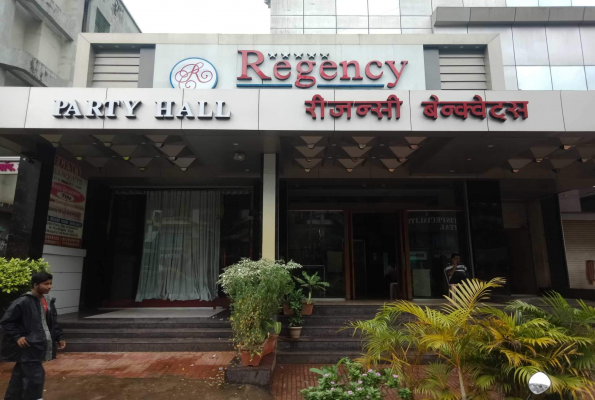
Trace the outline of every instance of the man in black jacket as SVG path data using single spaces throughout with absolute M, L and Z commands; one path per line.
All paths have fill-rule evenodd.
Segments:
M 38 400 L 43 398 L 43 390 L 45 379 L 45 373 L 42 363 L 56 358 L 56 344 L 59 350 L 65 348 L 65 343 L 62 339 L 62 330 L 58 324 L 55 300 L 48 295 L 52 287 L 52 274 L 41 272 L 32 275 L 33 288 L 31 292 L 25 293 L 12 303 L 0 321 L 0 325 L 4 331 L 4 336 L 2 342 L 1 361 L 16 362 L 4 400 Z

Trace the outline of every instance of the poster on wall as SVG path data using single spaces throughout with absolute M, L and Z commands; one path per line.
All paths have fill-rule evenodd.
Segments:
M 82 178 L 82 171 L 80 167 L 69 161 L 59 156 L 55 156 L 55 161 L 46 229 L 45 244 L 64 247 L 81 248 L 82 244 L 83 222 L 86 202 L 87 180 Z

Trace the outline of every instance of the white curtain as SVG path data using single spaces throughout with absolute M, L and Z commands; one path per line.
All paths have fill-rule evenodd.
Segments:
M 217 284 L 219 269 L 220 247 L 220 226 L 221 192 L 202 190 L 200 191 L 147 191 L 147 200 L 145 234 L 139 283 L 136 296 L 136 301 L 147 299 L 190 300 L 212 300 L 217 297 Z

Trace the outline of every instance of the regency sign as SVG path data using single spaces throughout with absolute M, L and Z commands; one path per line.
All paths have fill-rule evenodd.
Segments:
M 473 96 L 476 101 L 440 101 L 436 95 L 431 95 L 432 101 L 425 101 L 420 104 L 425 107 L 423 112 L 425 116 L 434 120 L 438 119 L 438 111 L 440 107 L 440 114 L 445 117 L 453 115 L 466 119 L 471 115 L 482 119 L 487 118 L 487 108 L 490 108 L 489 116 L 502 122 L 507 120 L 505 113 L 510 113 L 515 120 L 522 116 L 523 120 L 528 118 L 528 101 L 483 101 L 482 97 L 478 95 Z M 370 111 L 381 120 L 385 114 L 389 120 L 394 116 L 397 121 L 400 117 L 400 110 L 403 103 L 396 95 L 390 95 L 386 101 L 351 101 L 347 100 L 337 101 L 327 101 L 320 95 L 316 94 L 309 100 L 305 101 L 306 111 L 313 119 L 317 119 L 316 107 L 320 108 L 320 118 L 324 119 L 326 106 L 331 108 L 329 114 L 336 119 L 346 114 L 347 120 L 351 119 L 353 106 L 356 108 L 356 114 L 361 117 L 365 117 Z
M 296 73 L 294 83 L 282 83 L 267 85 L 273 87 L 295 87 L 303 89 L 310 88 L 317 84 L 317 88 L 382 88 L 386 87 L 393 88 L 397 85 L 409 61 L 402 60 L 398 67 L 396 61 L 388 60 L 382 62 L 378 60 L 367 61 L 362 63 L 356 60 L 335 62 L 329 59 L 330 53 L 315 53 L 293 53 L 295 67 L 290 60 L 292 53 L 280 53 L 281 61 L 274 61 L 273 76 L 279 81 L 288 81 L 292 76 L 294 68 Z M 259 66 L 265 62 L 265 55 L 259 50 L 237 50 L 241 57 L 241 74 L 237 77 L 237 81 L 252 81 L 252 77 L 248 73 L 249 69 L 255 72 L 262 81 L 271 81 L 272 77 L 264 72 Z M 364 79 L 374 82 L 380 80 L 385 73 L 393 75 L 390 83 L 365 83 Z M 263 86 L 263 84 L 246 84 L 238 83 L 236 87 L 248 87 Z M 268 53 L 269 60 L 276 60 L 278 53 Z M 318 83 L 317 78 L 313 73 L 316 68 L 318 76 L 324 80 Z M 321 58 L 319 64 L 315 61 L 317 57 Z
M 143 104 L 140 100 L 134 101 L 129 100 L 121 101 L 87 101 L 88 107 L 82 113 L 76 100 L 55 100 L 53 116 L 56 118 L 102 118 L 117 119 L 117 109 L 123 107 L 126 109 L 125 117 L 129 119 L 135 119 L 136 115 L 135 111 Z M 174 101 L 157 101 L 156 104 L 154 117 L 157 119 L 173 119 L 174 117 L 180 119 L 214 119 L 231 119 L 231 111 L 224 112 L 225 101 L 216 101 L 215 112 L 208 110 L 208 105 L 206 101 L 198 101 L 196 107 L 199 112 L 195 113 L 189 102 L 183 102 L 182 107 L 174 114 Z

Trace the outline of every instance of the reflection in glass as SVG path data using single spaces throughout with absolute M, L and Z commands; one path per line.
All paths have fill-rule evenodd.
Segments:
M 325 281 L 330 283 L 330 287 L 324 292 L 314 292 L 313 297 L 345 298 L 345 285 L 343 265 L 344 221 L 343 211 L 288 211 L 288 249 L 289 259 L 301 264 L 306 272 L 310 275 L 317 273 Z
M 517 66 L 517 77 L 519 90 L 552 90 L 552 86 L 549 66 Z
M 448 286 L 444 272 L 445 268 L 450 262 L 450 258 L 453 253 L 460 253 L 462 257 L 462 262 L 470 270 L 469 260 L 461 249 L 460 243 L 465 242 L 464 234 L 464 217 L 462 212 L 450 211 L 422 211 L 420 212 L 409 212 L 408 217 L 410 259 L 412 271 L 413 289 L 413 297 L 438 298 L 448 292 Z
M 584 66 L 565 66 L 563 67 L 551 67 L 552 80 L 553 84 L 553 90 L 587 90 L 585 72 Z

